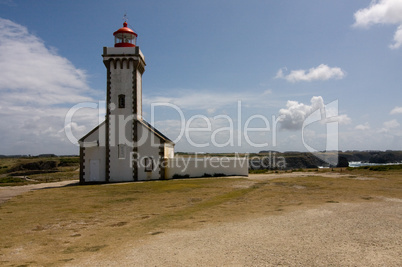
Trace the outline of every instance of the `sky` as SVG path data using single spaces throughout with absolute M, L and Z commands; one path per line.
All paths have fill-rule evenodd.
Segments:
M 122 27 L 123 17 L 127 13 L 128 24 L 138 35 L 137 44 L 145 56 L 146 68 L 143 78 L 143 117 L 177 144 L 174 150 L 185 152 L 257 152 L 263 150 L 287 151 L 356 150 L 402 150 L 402 0 L 307 0 L 260 0 L 150 1 L 122 0 L 54 1 L 0 0 L 0 155 L 29 154 L 34 155 L 50 153 L 61 155 L 80 153 L 76 141 L 105 119 L 106 70 L 101 58 L 103 47 L 114 46 L 113 32 Z

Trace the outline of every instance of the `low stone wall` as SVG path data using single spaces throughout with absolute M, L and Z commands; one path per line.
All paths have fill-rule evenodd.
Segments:
M 234 158 L 230 157 L 201 157 L 197 158 L 183 157 L 177 157 L 173 158 L 167 159 L 167 165 L 165 169 L 165 179 L 179 178 L 200 177 L 223 176 L 248 176 L 248 158 L 246 157 L 242 158 L 238 157 Z

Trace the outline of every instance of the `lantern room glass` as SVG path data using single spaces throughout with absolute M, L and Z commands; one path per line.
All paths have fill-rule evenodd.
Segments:
M 131 34 L 119 34 L 115 36 L 115 44 L 126 43 L 131 44 L 135 46 L 136 44 L 136 36 Z

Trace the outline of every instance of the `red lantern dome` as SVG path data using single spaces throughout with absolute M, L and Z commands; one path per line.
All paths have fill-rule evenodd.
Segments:
M 136 39 L 138 35 L 132 30 L 126 26 L 128 25 L 125 21 L 123 24 L 123 27 L 114 32 L 113 34 L 115 38 L 115 47 L 135 47 L 136 45 Z

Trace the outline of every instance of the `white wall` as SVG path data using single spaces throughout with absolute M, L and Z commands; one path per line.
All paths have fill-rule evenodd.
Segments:
M 121 181 L 133 181 L 133 172 L 130 167 L 130 153 L 133 149 L 133 122 L 134 118 L 133 113 L 133 97 L 132 93 L 133 83 L 133 75 L 134 65 L 133 61 L 129 61 L 129 66 L 127 69 L 127 61 L 125 61 L 122 69 L 119 61 L 115 68 L 111 66 L 110 70 L 111 74 L 110 80 L 111 84 L 111 89 L 110 91 L 111 103 L 115 105 L 111 108 L 109 119 L 109 138 L 110 160 L 110 182 Z M 125 108 L 118 108 L 118 96 L 121 94 L 125 95 Z M 119 150 L 123 149 L 125 153 L 124 157 L 119 157 Z
M 137 116 L 138 118 L 142 118 L 142 75 L 138 69 L 136 71 L 136 78 L 137 86 L 136 84 L 137 90 L 136 94 L 137 104 Z
M 138 128 L 138 153 L 137 157 L 138 175 L 138 180 L 156 180 L 160 179 L 160 167 L 159 163 L 163 160 L 160 156 L 160 152 L 163 148 L 163 144 L 161 144 L 160 139 L 141 123 L 137 122 Z M 154 169 L 150 172 L 145 172 L 144 158 L 151 157 L 154 162 Z
M 84 140 L 86 142 L 79 144 L 84 147 L 84 164 L 83 162 L 84 168 L 84 178 L 85 182 L 103 182 L 106 180 L 105 173 L 106 156 L 105 139 L 105 124 L 103 123 Z M 99 175 L 96 181 L 91 181 L 90 179 L 91 175 L 90 160 L 99 160 Z
M 182 157 L 177 157 L 175 158 L 167 159 L 166 179 L 171 179 L 175 175 L 181 175 L 179 176 L 189 175 L 189 177 L 201 177 L 205 174 L 211 175 L 218 174 L 242 176 L 248 176 L 248 158 L 215 157 L 196 158 Z

